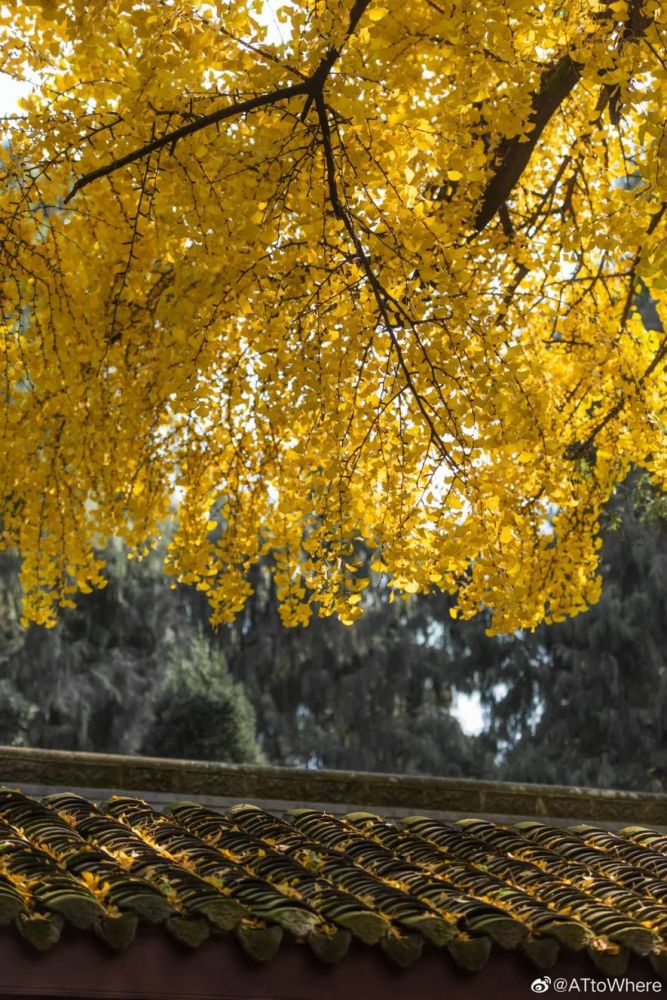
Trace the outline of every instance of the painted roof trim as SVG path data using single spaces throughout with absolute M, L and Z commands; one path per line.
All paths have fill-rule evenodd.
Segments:
M 250 801 L 282 800 L 288 803 L 357 805 L 365 809 L 382 808 L 386 814 L 408 810 L 442 814 L 495 815 L 574 820 L 602 821 L 608 824 L 633 823 L 667 828 L 667 795 L 584 788 L 342 771 L 293 769 L 37 749 L 0 747 L 0 784 L 134 791 Z

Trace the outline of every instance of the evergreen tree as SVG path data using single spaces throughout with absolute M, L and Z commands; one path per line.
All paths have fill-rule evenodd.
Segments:
M 23 693 L 18 682 L 15 655 L 22 645 L 23 635 L 19 624 L 20 612 L 20 597 L 18 585 L 18 559 L 8 551 L 0 554 L 0 743 L 23 745 L 27 740 L 31 722 L 37 709 Z
M 172 689 L 170 663 L 180 657 L 197 668 L 196 654 L 201 652 L 203 665 L 208 665 L 204 649 L 197 645 L 197 631 L 183 587 L 172 589 L 162 570 L 163 551 L 154 551 L 142 560 L 128 560 L 124 547 L 113 541 L 102 553 L 108 564 L 107 588 L 77 597 L 74 608 L 65 609 L 53 630 L 32 625 L 25 631 L 18 626 L 19 591 L 16 565 L 6 558 L 0 566 L 1 627 L 0 676 L 0 743 L 120 753 L 137 753 L 155 728 L 155 712 L 168 716 L 170 698 L 180 699 L 183 691 Z M 232 740 L 230 760 L 257 760 L 250 709 L 238 691 L 232 691 L 226 711 L 239 711 L 241 737 Z M 175 731 L 184 739 L 172 738 L 170 746 L 174 756 L 190 756 L 191 735 L 175 722 Z M 201 695 L 189 702 L 190 719 L 197 717 L 201 733 L 207 732 L 207 718 Z M 220 713 L 223 677 L 218 687 L 211 681 L 211 693 L 219 698 L 210 704 Z M 221 753 L 225 744 L 218 736 L 217 747 Z
M 223 648 L 233 676 L 243 683 L 257 713 L 259 738 L 269 760 L 278 764 L 425 774 L 474 775 L 480 771 L 479 742 L 465 736 L 452 711 L 451 659 L 443 656 L 439 625 L 435 630 L 425 602 L 415 599 L 390 603 L 381 579 L 368 570 L 374 585 L 366 589 L 366 614 L 350 628 L 333 619 L 314 618 L 306 628 L 286 629 L 281 625 L 270 572 L 261 567 L 253 578 L 254 592 L 241 618 L 229 628 L 219 631 L 211 638 Z M 207 608 L 203 601 L 193 613 L 205 621 Z
M 601 602 L 579 617 L 532 633 L 489 637 L 484 615 L 469 623 L 450 619 L 450 599 L 440 593 L 389 603 L 381 577 L 364 594 L 367 614 L 350 628 L 333 619 L 314 619 L 307 628 L 285 629 L 281 623 L 269 568 L 260 565 L 253 578 L 254 592 L 242 616 L 230 626 L 211 632 L 205 595 L 188 586 L 171 587 L 162 572 L 161 552 L 130 562 L 117 544 L 108 548 L 109 584 L 105 590 L 78 598 L 53 630 L 20 628 L 16 564 L 6 555 L 0 563 L 0 743 L 250 761 L 264 758 L 275 764 L 481 777 L 636 788 L 667 788 L 667 742 L 663 725 L 667 696 L 667 515 L 637 475 L 620 490 L 608 514 L 602 558 L 604 584 Z M 479 694 L 485 714 L 485 730 L 476 738 L 465 736 L 451 710 L 456 691 Z M 257 715 L 257 742 L 253 739 L 254 723 L 248 700 Z
M 502 776 L 513 779 L 636 789 L 666 790 L 667 784 L 667 515 L 664 502 L 650 497 L 646 483 L 635 476 L 618 494 L 610 513 L 601 562 L 605 583 L 600 603 L 581 616 L 541 630 L 521 645 L 530 647 L 528 681 L 514 705 L 509 685 L 492 707 L 498 728 L 504 730 L 507 747 L 502 764 Z
M 128 561 L 124 549 L 112 542 L 103 553 L 109 562 L 109 583 L 105 589 L 77 597 L 74 608 L 64 609 L 57 625 L 52 630 L 33 625 L 26 630 L 19 629 L 10 648 L 5 644 L 1 677 L 9 704 L 23 698 L 22 718 L 29 721 L 18 727 L 8 719 L 0 723 L 0 741 L 67 749 L 135 753 L 149 719 L 154 693 L 163 672 L 160 666 L 169 637 L 169 617 L 166 613 L 170 592 L 163 584 L 159 552 L 141 561 Z M 3 573 L 4 591 L 3 611 L 19 598 L 15 566 Z
M 18 626 L 18 589 L 15 564 L 0 571 L 15 638 L 5 644 L 4 665 L 0 665 L 0 742 L 108 752 L 143 752 L 215 759 L 257 759 L 257 749 L 238 748 L 235 736 L 223 737 L 231 705 L 239 712 L 241 728 L 249 728 L 238 694 L 228 698 L 224 667 L 245 690 L 257 714 L 258 739 L 267 759 L 278 764 L 422 773 L 475 775 L 479 772 L 478 741 L 467 739 L 451 711 L 450 660 L 444 659 L 428 606 L 415 599 L 390 604 L 380 579 L 367 592 L 368 614 L 350 629 L 335 619 L 315 619 L 308 628 L 285 629 L 280 620 L 271 575 L 263 565 L 255 572 L 254 593 L 242 617 L 232 625 L 211 633 L 205 596 L 188 586 L 171 587 L 161 568 L 162 552 L 153 552 L 143 561 L 128 561 L 123 548 L 114 543 L 103 553 L 108 562 L 108 587 L 77 599 L 75 609 L 65 609 L 53 630 L 32 626 L 24 633 Z M 200 628 L 218 652 L 212 661 L 197 637 Z M 219 667 L 221 689 L 215 692 L 214 676 Z M 202 662 L 193 665 L 193 649 Z
M 231 678 L 220 650 L 213 649 L 207 639 L 200 633 L 191 638 L 188 648 L 176 647 L 172 652 L 164 689 L 155 707 L 153 721 L 140 750 L 148 755 L 224 761 L 232 763 L 258 763 L 264 760 L 255 741 L 255 718 L 253 709 L 241 685 Z

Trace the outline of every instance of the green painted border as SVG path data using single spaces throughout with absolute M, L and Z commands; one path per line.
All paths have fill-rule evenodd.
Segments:
M 306 804 L 329 803 L 419 811 L 533 816 L 554 819 L 575 819 L 667 826 L 667 795 L 582 788 L 354 772 L 263 767 L 25 748 L 0 747 L 0 784 L 154 791 L 178 796 L 199 795 L 226 797 L 238 800 L 282 800 Z

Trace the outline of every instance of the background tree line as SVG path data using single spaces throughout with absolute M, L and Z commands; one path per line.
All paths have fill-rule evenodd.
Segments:
M 130 561 L 117 543 L 107 547 L 109 584 L 104 590 L 79 597 L 53 630 L 19 626 L 19 590 L 16 560 L 5 553 L 0 564 L 0 742 L 7 744 L 253 762 L 651 789 L 667 787 L 667 513 L 664 500 L 655 499 L 643 477 L 634 475 L 619 492 L 607 516 L 602 561 L 604 585 L 601 603 L 579 617 L 533 632 L 488 638 L 483 614 L 470 623 L 451 620 L 447 595 L 416 596 L 390 604 L 381 577 L 368 589 L 366 615 L 351 628 L 333 619 L 315 619 L 308 628 L 286 629 L 280 623 L 270 572 L 261 565 L 254 576 L 254 595 L 234 625 L 211 632 L 205 596 L 188 586 L 174 585 L 163 575 L 159 550 L 142 561 Z M 465 735 L 452 709 L 456 692 L 478 695 L 486 721 L 480 735 Z

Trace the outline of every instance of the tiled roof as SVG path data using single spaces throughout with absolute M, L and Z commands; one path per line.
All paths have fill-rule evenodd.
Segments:
M 253 805 L 238 804 L 221 814 L 194 803 L 174 802 L 159 813 L 137 797 L 116 796 L 98 805 L 74 793 L 57 793 L 39 802 L 16 790 L 0 789 L 0 926 L 13 927 L 38 949 L 54 947 L 66 925 L 101 936 L 112 949 L 130 947 L 140 924 L 159 924 L 178 941 L 195 948 L 211 936 L 233 933 L 250 956 L 263 961 L 275 956 L 284 935 L 306 942 L 323 963 L 343 960 L 353 937 L 404 967 L 417 961 L 424 947 L 439 949 L 471 972 L 484 966 L 493 949 L 519 949 L 538 968 L 552 967 L 562 951 L 586 951 L 604 973 L 622 975 L 630 953 L 649 958 L 659 975 L 667 969 L 667 837 L 643 827 L 629 827 L 617 834 L 587 825 L 563 829 L 530 820 L 508 827 L 475 818 L 452 823 L 416 816 L 393 822 L 363 811 L 340 818 L 312 809 L 294 809 L 282 819 Z

